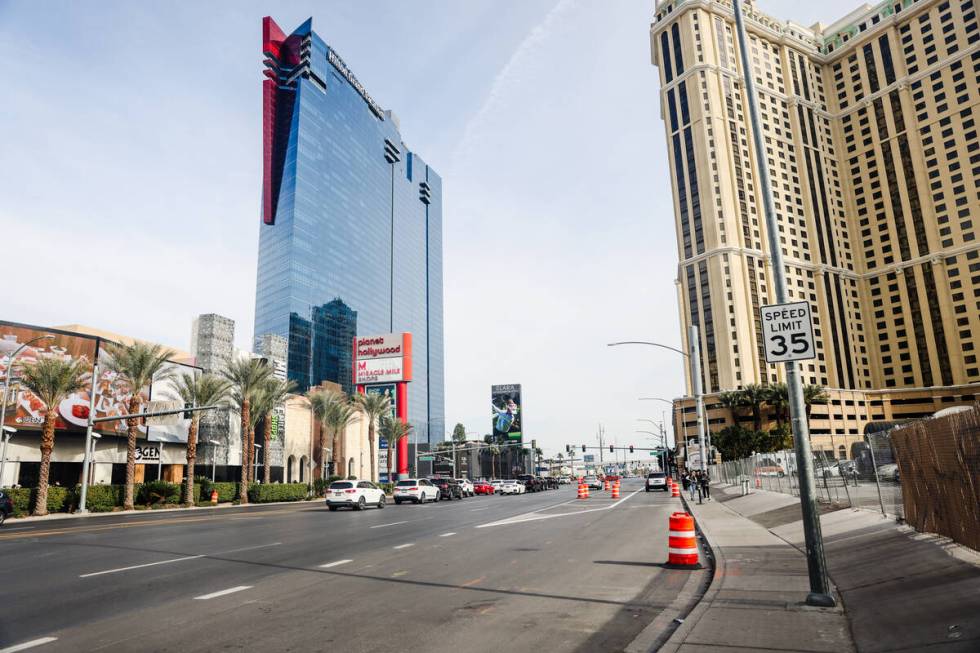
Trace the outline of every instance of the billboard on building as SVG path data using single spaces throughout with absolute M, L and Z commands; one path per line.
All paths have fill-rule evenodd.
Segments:
M 370 395 L 374 394 L 383 395 L 389 398 L 390 406 L 390 417 L 394 420 L 397 416 L 397 399 L 396 386 L 393 382 L 388 384 L 382 384 L 367 386 L 365 390 L 366 394 Z
M 203 373 L 202 368 L 176 363 L 167 363 L 160 372 L 160 380 L 153 383 L 149 397 L 150 403 L 144 408 L 145 412 L 152 412 L 156 410 L 168 410 L 178 408 L 184 405 L 177 390 L 175 381 L 186 373 L 192 373 L 196 375 Z M 146 435 L 148 440 L 153 441 L 172 443 L 186 443 L 191 420 L 183 418 L 182 414 L 147 419 Z
M 383 384 L 411 381 L 412 375 L 411 355 L 412 341 L 410 332 L 372 336 L 357 336 L 354 340 L 353 380 L 356 385 Z
M 495 439 L 500 440 L 504 439 L 522 441 L 522 431 L 523 411 L 521 397 L 521 384 L 508 384 L 506 385 L 492 385 L 491 390 L 492 418 L 493 422 L 493 432 Z

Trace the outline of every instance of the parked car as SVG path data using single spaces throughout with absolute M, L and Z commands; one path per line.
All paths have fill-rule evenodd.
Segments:
M 473 482 L 466 478 L 459 478 L 455 479 L 460 486 L 462 492 L 464 496 L 471 496 L 471 497 L 475 495 L 474 486 Z
M 439 489 L 439 499 L 445 499 L 450 500 L 463 498 L 463 493 L 460 485 L 454 478 L 442 477 L 430 478 L 431 483 Z
M 667 478 L 665 472 L 652 472 L 647 475 L 645 483 L 645 488 L 646 492 L 650 492 L 652 490 L 662 490 L 669 491 L 670 488 L 667 482 Z
M 478 495 L 492 495 L 496 493 L 496 489 L 490 482 L 484 481 L 479 481 L 474 484 L 474 493 Z
M 355 510 L 361 510 L 370 505 L 383 509 L 386 504 L 386 497 L 385 492 L 370 481 L 362 481 L 353 480 L 349 481 L 336 481 L 329 486 L 326 496 L 326 504 L 330 511 L 335 511 L 341 507 L 349 507 Z
M 10 496 L 0 490 L 0 526 L 2 526 L 5 520 L 13 511 L 13 502 Z
M 526 488 L 524 484 L 518 480 L 514 479 L 509 479 L 502 482 L 500 490 L 501 494 L 523 494 L 526 492 Z
M 526 492 L 536 492 L 542 489 L 541 483 L 533 475 L 527 474 L 517 475 L 517 480 L 523 482 Z
M 438 501 L 440 497 L 440 492 L 438 488 L 427 479 L 408 479 L 397 481 L 393 491 L 395 504 L 399 504 L 405 501 L 410 501 L 414 503 L 421 504 L 431 501 Z
M 877 466 L 877 472 L 878 478 L 883 481 L 900 482 L 900 475 L 898 465 L 894 463 Z
M 543 480 L 545 480 L 547 489 L 559 489 L 559 485 L 560 483 L 558 477 L 548 477 Z
M 496 494 L 502 494 L 501 490 L 503 481 L 498 479 L 496 479 L 489 482 L 494 488 Z
M 601 481 L 595 476 L 585 476 L 584 482 L 590 490 L 592 489 L 601 490 L 603 486 Z

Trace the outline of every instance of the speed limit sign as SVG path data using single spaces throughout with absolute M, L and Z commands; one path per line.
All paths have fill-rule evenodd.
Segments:
M 811 311 L 809 302 L 800 302 L 763 306 L 760 310 L 762 321 L 765 358 L 768 363 L 774 363 L 812 359 L 816 357 Z

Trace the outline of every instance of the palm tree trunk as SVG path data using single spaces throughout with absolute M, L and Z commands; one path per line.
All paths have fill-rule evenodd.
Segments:
M 327 441 L 327 437 L 326 430 L 321 422 L 319 433 L 319 446 L 315 456 L 318 462 L 318 467 L 316 473 L 318 479 L 325 480 L 324 469 L 325 464 L 324 453 L 326 449 Z
M 387 474 L 388 482 L 392 482 L 392 461 L 394 450 L 392 441 L 389 441 L 388 444 L 387 469 Z
M 265 414 L 263 429 L 263 448 L 264 454 L 263 477 L 263 483 L 268 484 L 271 482 L 271 468 L 269 447 L 270 449 L 272 420 L 271 421 L 272 412 Z
M 376 456 L 375 445 L 375 425 L 373 419 L 369 425 L 369 430 L 368 434 L 370 454 L 370 460 L 369 477 L 372 482 L 378 482 L 378 475 L 376 474 L 375 463 Z
M 188 429 L 188 436 L 186 457 L 187 465 L 185 483 L 185 505 L 192 508 L 195 502 L 194 491 L 194 468 L 196 457 L 197 436 L 199 421 L 198 413 L 194 412 L 192 417 L 190 425 Z
M 332 459 L 334 463 L 334 474 L 344 478 L 345 476 L 342 469 L 342 461 L 340 457 L 340 437 L 337 429 L 333 427 L 332 446 Z
M 248 497 L 247 493 L 248 485 L 248 464 L 249 444 L 248 439 L 250 415 L 250 402 L 246 399 L 242 402 L 241 411 L 242 464 L 241 477 L 241 481 L 239 485 L 239 502 L 243 504 L 248 503 Z
M 55 422 L 57 418 L 56 407 L 49 408 L 45 416 L 40 447 L 41 453 L 41 458 L 38 487 L 33 514 L 37 516 L 47 515 L 47 497 L 48 493 L 51 455 L 54 446 L 55 428 Z
M 132 418 L 127 420 L 127 451 L 126 484 L 124 498 L 124 510 L 134 510 L 134 504 L 135 455 L 138 432 L 138 419 Z M 140 406 L 140 402 L 137 389 L 130 401 L 128 407 L 128 414 L 135 414 L 139 412 Z

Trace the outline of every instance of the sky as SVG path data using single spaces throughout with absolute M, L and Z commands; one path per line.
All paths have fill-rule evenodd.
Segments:
M 374 98 L 399 116 L 403 139 L 443 177 L 447 430 L 459 421 L 476 438 L 490 431 L 489 386 L 499 383 L 522 383 L 525 435 L 552 456 L 567 445 L 595 444 L 600 423 L 610 444 L 652 446 L 649 420 L 670 422 L 669 404 L 638 397 L 674 398 L 683 394 L 682 356 L 650 347 L 606 347 L 607 342 L 645 339 L 675 346 L 681 342 L 676 289 L 677 253 L 657 72 L 650 62 L 649 29 L 654 0 L 477 0 L 283 1 L 212 0 L 208 2 L 0 0 L 0 58 L 8 71 L 0 114 L 0 319 L 47 326 L 80 323 L 188 350 L 192 318 L 212 311 L 235 319 L 237 346 L 251 346 L 261 187 L 261 18 L 269 14 L 288 32 L 312 15 L 315 30 L 336 49 Z M 805 25 L 834 21 L 858 6 L 854 1 L 759 1 L 768 14 Z

